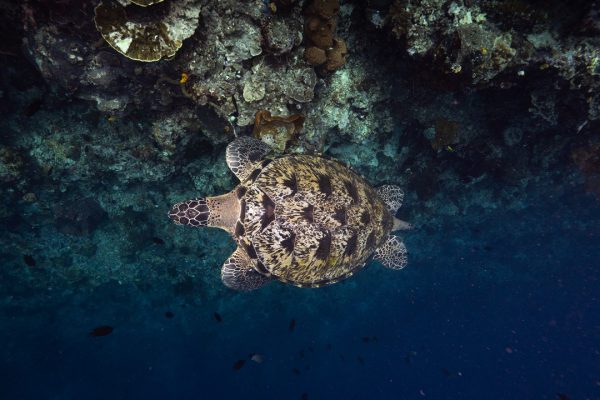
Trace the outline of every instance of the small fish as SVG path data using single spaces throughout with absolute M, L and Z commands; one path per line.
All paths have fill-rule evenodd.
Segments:
M 292 371 L 294 374 L 299 375 L 301 374 L 301 371 L 297 368 L 293 368 Z
M 189 78 L 189 76 L 186 72 L 182 72 L 181 75 L 179 82 L 180 84 L 184 84 L 188 82 Z
M 304 358 L 305 357 L 305 353 L 304 350 L 300 350 L 298 353 L 298 354 L 300 358 Z
M 113 331 L 113 327 L 105 325 L 106 326 L 100 326 L 95 328 L 90 332 L 90 336 L 97 337 L 110 335 Z
M 309 398 L 307 393 L 305 392 L 306 393 L 302 393 L 301 398 L 301 400 L 308 400 L 308 398 Z
M 30 255 L 24 255 L 23 258 L 23 262 L 24 260 L 25 264 L 31 267 L 32 267 L 36 266 L 36 262 L 34 258 Z
M 371 338 L 367 336 L 363 336 L 365 337 L 362 337 L 362 341 L 365 343 L 369 343 L 371 339 Z
M 222 318 L 220 314 L 218 312 L 214 312 L 214 314 L 213 315 L 215 320 L 220 323 L 221 321 L 222 323 Z
M 557 393 L 557 396 L 559 400 L 570 400 L 570 398 L 567 394 L 561 393 Z
M 292 319 L 289 324 L 289 331 L 292 332 L 293 332 L 296 326 L 296 322 L 295 319 Z
M 411 364 L 412 363 L 412 359 L 417 355 L 417 353 L 413 351 L 409 351 L 411 352 L 407 352 L 404 359 L 407 364 Z
M 264 357 L 262 354 L 254 353 L 255 354 L 251 355 L 250 359 L 255 362 L 259 364 L 260 364 L 264 361 Z
M 452 371 L 446 368 L 442 368 L 442 372 L 446 377 L 451 378 L 457 378 L 462 376 L 462 372 L 458 371 Z
M 159 245 L 163 245 L 165 244 L 164 240 L 158 237 L 152 237 L 151 239 L 153 243 Z
M 165 313 L 165 317 L 169 319 L 172 319 L 174 317 L 174 313 L 170 311 L 166 311 Z
M 242 359 L 236 361 L 233 366 L 233 370 L 240 370 L 244 365 L 246 361 Z
M 365 365 L 365 361 L 364 360 L 361 356 L 357 356 L 357 361 L 363 366 Z

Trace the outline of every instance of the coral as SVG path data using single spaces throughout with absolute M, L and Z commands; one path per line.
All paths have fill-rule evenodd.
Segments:
M 152 124 L 151 133 L 156 143 L 162 151 L 160 156 L 167 157 L 171 157 L 175 155 L 178 149 L 186 149 L 197 135 L 197 132 L 201 130 L 201 126 L 195 114 L 185 110 L 180 110 L 177 112 L 169 114 L 162 118 L 157 118 Z
M 297 137 L 300 130 L 302 129 L 304 121 L 304 116 L 298 114 L 287 116 L 272 116 L 270 112 L 266 110 L 259 110 L 256 114 L 253 135 L 259 138 L 264 142 L 268 144 L 278 153 L 283 153 Z
M 391 132 L 393 124 L 390 109 L 383 106 L 391 100 L 391 88 L 383 85 L 373 77 L 376 73 L 378 66 L 369 59 L 353 59 L 345 68 L 331 75 L 329 84 L 321 91 L 318 104 L 313 106 L 306 115 L 305 131 L 303 135 L 304 147 L 320 149 L 327 134 L 334 130 L 336 137 L 341 135 L 356 143 L 360 143 L 371 137 L 374 137 Z
M 326 54 L 325 70 L 329 71 L 334 71 L 342 67 L 346 63 L 347 49 L 346 43 L 342 39 L 336 38 L 333 40 L 333 44 L 331 48 L 327 49 Z
M 305 33 L 307 40 L 315 46 L 325 50 L 332 46 L 336 26 L 335 21 L 329 20 L 324 20 L 317 16 L 312 16 L 308 15 L 305 21 Z
M 255 115 L 258 110 L 268 110 L 275 115 L 286 115 L 300 109 L 302 104 L 312 101 L 314 97 L 314 89 L 317 83 L 317 78 L 313 68 L 306 64 L 299 49 L 290 54 L 287 70 L 282 70 L 265 59 L 260 60 L 240 78 L 241 93 L 233 88 L 232 93 L 235 103 L 235 110 L 237 114 L 237 124 L 242 126 L 254 124 Z
M 339 13 L 340 7 L 339 0 L 313 0 L 308 6 L 306 10 L 307 14 L 317 16 L 326 20 L 329 20 L 335 17 Z
M 302 40 L 302 36 L 301 33 L 302 27 L 299 21 L 288 16 L 276 16 L 278 17 L 269 19 L 266 26 L 263 30 L 266 46 L 266 50 L 275 55 L 281 55 L 289 52 L 295 47 L 299 46 Z
M 310 65 L 317 66 L 323 64 L 327 61 L 327 56 L 325 50 L 315 46 L 310 46 L 305 49 L 304 56 L 306 60 Z
M 192 1 L 184 0 L 177 0 L 169 3 L 169 9 L 166 15 L 161 17 L 154 15 L 159 14 L 154 7 L 150 8 L 137 21 L 128 16 L 128 11 L 138 11 L 119 5 L 116 1 L 100 1 L 95 10 L 94 20 L 98 30 L 102 36 L 116 51 L 133 60 L 150 62 L 174 56 L 182 45 L 184 40 L 190 37 L 197 28 L 200 9 Z M 145 7 L 155 3 L 152 1 L 143 1 L 141 5 Z M 157 19 L 149 19 L 147 14 L 148 14 Z
M 60 181 L 55 187 L 57 191 L 66 191 L 73 186 L 79 186 L 81 181 L 87 181 L 94 177 L 101 179 L 112 174 L 118 174 L 121 183 L 163 180 L 175 171 L 173 165 L 161 162 L 160 159 L 171 157 L 171 152 L 166 154 L 152 142 L 153 127 L 157 126 L 156 121 L 166 119 L 160 115 L 141 124 L 129 120 L 118 118 L 111 120 L 95 116 L 95 123 L 91 125 L 73 110 L 74 114 L 64 119 L 59 115 L 51 114 L 33 128 L 43 133 L 43 138 L 37 136 L 31 144 L 28 154 L 40 175 L 46 179 Z M 181 126 L 173 133 L 174 139 L 187 144 L 193 144 L 192 138 L 201 138 L 197 133 L 200 129 L 196 118 L 185 120 L 191 116 L 180 109 L 177 121 Z M 185 149 L 178 148 L 177 156 L 182 157 Z M 169 144 L 169 135 L 163 140 Z M 90 132 L 94 132 L 93 141 Z M 122 136 L 123 131 L 128 133 Z
M 414 2 L 402 0 L 396 0 L 390 10 L 391 30 L 397 37 L 406 40 L 406 50 L 412 57 L 432 57 L 447 73 L 467 75 L 472 83 L 488 82 L 514 63 L 516 52 L 511 46 L 512 39 L 509 32 L 502 32 L 487 20 L 486 16 L 475 3 L 468 6 L 444 0 L 434 0 L 422 2 Z
M 19 154 L 13 149 L 6 146 L 0 146 L 0 183 L 7 183 L 12 182 L 20 178 L 22 173 L 23 164 L 23 160 Z
M 203 115 L 215 115 L 222 121 L 208 125 L 202 134 L 222 141 L 223 127 L 232 123 L 239 126 L 251 125 L 258 110 L 267 109 L 277 115 L 293 114 L 301 110 L 305 104 L 313 99 L 317 78 L 315 71 L 302 57 L 302 3 L 293 1 L 277 2 L 278 12 L 266 12 L 262 1 L 255 0 L 244 2 L 229 0 L 210 2 L 202 0 L 179 0 L 159 3 L 143 8 L 124 0 L 118 3 L 105 1 L 98 6 L 98 11 L 109 10 L 107 20 L 118 18 L 128 26 L 147 30 L 158 29 L 149 48 L 156 56 L 132 56 L 148 60 L 160 58 L 170 57 L 178 46 L 171 46 L 176 42 L 186 42 L 168 62 L 139 63 L 121 56 L 104 41 L 97 41 L 93 18 L 95 2 L 82 2 L 81 11 L 73 10 L 61 16 L 61 23 L 48 19 L 40 7 L 32 6 L 25 24 L 25 48 L 44 78 L 55 83 L 69 95 L 94 102 L 98 110 L 114 117 L 124 117 L 140 110 L 151 111 L 164 116 L 177 108 L 201 106 Z M 201 9 L 202 28 L 196 30 Z M 117 32 L 109 26 L 104 34 Z M 186 73 L 187 81 L 180 82 L 182 73 Z M 133 40 L 126 51 L 134 51 Z M 87 14 L 91 18 L 81 18 L 81 13 Z
M 304 57 L 308 63 L 314 66 L 324 65 L 323 71 L 331 72 L 340 68 L 346 63 L 347 47 L 343 39 L 335 36 L 337 21 L 336 21 L 340 8 L 339 0 L 314 0 L 305 8 L 305 23 L 304 21 L 306 44 L 306 49 L 304 53 Z
M 247 102 L 253 102 L 262 100 L 265 96 L 265 83 L 258 79 L 254 76 L 245 82 L 242 93 L 243 99 Z
M 89 198 L 80 199 L 63 204 L 54 207 L 54 214 L 58 229 L 63 233 L 71 235 L 88 235 L 94 231 L 100 224 L 107 219 L 107 214 L 100 205 L 94 198 L 88 197 Z
M 449 75 L 455 76 L 457 81 L 481 87 L 497 87 L 505 89 L 518 85 L 528 73 L 537 74 L 541 71 L 548 76 L 555 74 L 567 82 L 572 90 L 580 91 L 588 104 L 588 118 L 594 120 L 600 117 L 598 94 L 599 80 L 600 41 L 595 34 L 600 11 L 596 1 L 567 8 L 564 2 L 552 1 L 540 5 L 520 0 L 465 2 L 457 2 L 449 0 L 428 0 L 422 1 L 396 0 L 389 10 L 388 27 L 408 54 L 416 60 L 427 63 Z M 549 105 L 533 99 L 535 111 L 551 124 L 555 123 Z
M 218 36 L 214 39 L 220 39 L 224 57 L 225 65 L 232 65 L 236 63 L 250 59 L 259 55 L 263 52 L 262 47 L 262 34 L 260 28 L 250 18 L 222 19 L 222 17 L 218 17 L 220 21 L 219 29 L 212 33 Z

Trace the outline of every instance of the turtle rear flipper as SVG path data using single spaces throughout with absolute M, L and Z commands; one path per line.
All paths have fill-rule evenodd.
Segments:
M 271 280 L 270 278 L 263 275 L 254 270 L 252 266 L 252 261 L 243 249 L 238 247 L 222 267 L 221 276 L 223 283 L 228 287 L 234 290 L 241 291 L 248 291 L 260 288 Z
M 375 250 L 374 259 L 387 268 L 394 269 L 403 269 L 407 264 L 407 249 L 401 239 L 393 235 L 389 235 L 385 243 Z
M 399 186 L 393 185 L 382 185 L 376 189 L 377 193 L 386 204 L 390 212 L 394 215 L 403 203 L 404 196 L 404 192 Z M 394 219 L 392 231 L 403 230 L 407 230 L 412 229 L 412 225 L 409 223 L 398 219 L 394 217 Z
M 226 160 L 229 167 L 241 182 L 245 181 L 259 165 L 259 162 L 270 150 L 269 146 L 260 140 L 247 136 L 240 136 L 228 145 L 226 151 Z
M 395 214 L 402 204 L 404 197 L 404 193 L 402 189 L 398 186 L 394 185 L 383 185 L 375 189 L 377 193 L 386 204 L 391 213 Z

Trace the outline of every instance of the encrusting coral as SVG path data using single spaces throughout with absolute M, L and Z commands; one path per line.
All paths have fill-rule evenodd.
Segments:
M 144 15 L 137 21 L 130 18 L 128 11 L 140 12 L 140 10 L 132 10 L 128 7 L 138 7 L 134 6 L 125 7 L 114 1 L 103 0 L 96 6 L 94 20 L 98 30 L 109 45 L 124 56 L 133 60 L 151 62 L 174 56 L 181 47 L 184 40 L 193 34 L 198 24 L 199 7 L 193 7 L 189 1 L 185 0 L 175 1 L 169 4 L 167 14 L 161 17 L 159 12 L 152 6 L 142 13 L 151 15 Z M 156 2 L 150 1 L 139 1 L 134 3 L 146 7 Z

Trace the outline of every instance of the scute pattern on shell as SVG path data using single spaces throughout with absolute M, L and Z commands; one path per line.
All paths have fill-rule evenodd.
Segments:
M 370 185 L 361 177 L 339 162 L 314 156 L 294 155 L 276 159 L 264 167 L 260 173 L 244 182 L 248 189 L 245 195 L 244 236 L 236 238 L 243 246 L 256 252 L 256 262 L 274 278 L 300 286 L 318 286 L 336 282 L 349 276 L 362 267 L 376 248 L 383 243 L 391 230 L 393 217 L 385 204 Z

